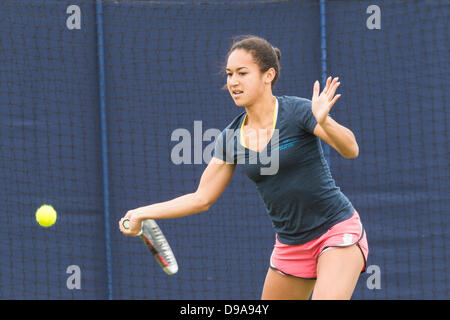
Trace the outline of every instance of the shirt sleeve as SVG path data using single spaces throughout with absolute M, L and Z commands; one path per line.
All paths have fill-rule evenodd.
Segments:
M 213 153 L 213 157 L 217 158 L 228 163 L 236 163 L 235 156 L 233 150 L 234 148 L 233 137 L 234 136 L 230 135 L 231 129 L 226 129 L 218 135 L 216 139 Z
M 294 108 L 294 112 L 296 120 L 297 126 L 301 129 L 313 134 L 313 132 L 317 124 L 317 121 L 315 117 L 312 112 L 312 104 L 311 100 L 301 98 L 295 103 Z
M 215 144 L 213 153 L 213 157 L 223 160 L 226 158 L 226 151 L 224 147 L 224 139 L 223 137 L 224 133 L 223 131 L 216 137 Z

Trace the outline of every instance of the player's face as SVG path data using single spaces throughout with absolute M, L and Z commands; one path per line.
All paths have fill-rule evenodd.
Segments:
M 248 106 L 254 104 L 258 99 L 262 97 L 265 89 L 263 78 L 263 75 L 260 70 L 258 65 L 254 61 L 252 54 L 242 49 L 235 49 L 230 55 L 227 62 L 226 72 L 227 74 L 227 87 L 230 94 L 237 106 Z

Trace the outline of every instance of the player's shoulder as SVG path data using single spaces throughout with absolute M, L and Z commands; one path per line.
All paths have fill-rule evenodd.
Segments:
M 280 104 L 281 105 L 282 105 L 286 108 L 306 107 L 311 106 L 311 100 L 309 99 L 304 98 L 295 96 L 279 96 L 277 98 Z
M 289 111 L 290 112 L 294 112 L 302 111 L 308 108 L 311 108 L 311 101 L 312 100 L 301 97 L 295 96 L 287 96 L 286 95 L 282 96 L 276 97 L 278 98 L 280 107 L 285 109 Z
M 240 129 L 241 120 L 242 120 L 246 113 L 247 112 L 241 112 L 241 113 L 234 117 L 232 121 L 228 123 L 228 124 L 223 131 L 229 129 L 233 130 Z

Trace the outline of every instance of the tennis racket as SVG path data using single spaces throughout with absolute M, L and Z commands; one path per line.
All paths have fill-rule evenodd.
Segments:
M 178 270 L 178 265 L 174 255 L 170 247 L 168 242 L 163 234 L 161 230 L 155 221 L 151 219 L 147 219 L 142 222 L 142 229 L 138 235 L 149 249 L 154 256 L 156 260 L 165 272 L 170 275 L 175 274 Z M 122 224 L 125 229 L 129 229 L 129 219 L 124 219 Z

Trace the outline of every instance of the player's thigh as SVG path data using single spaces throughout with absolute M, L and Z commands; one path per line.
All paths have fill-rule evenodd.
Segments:
M 309 298 L 314 286 L 315 280 L 304 279 L 291 276 L 283 274 L 270 268 L 269 269 L 265 281 L 261 299 L 266 300 L 305 300 Z
M 317 271 L 317 278 L 316 283 L 312 297 L 312 299 L 350 299 L 352 295 L 357 282 L 365 263 L 363 255 L 360 248 L 356 245 L 342 248 L 333 248 L 321 254 L 318 260 Z

